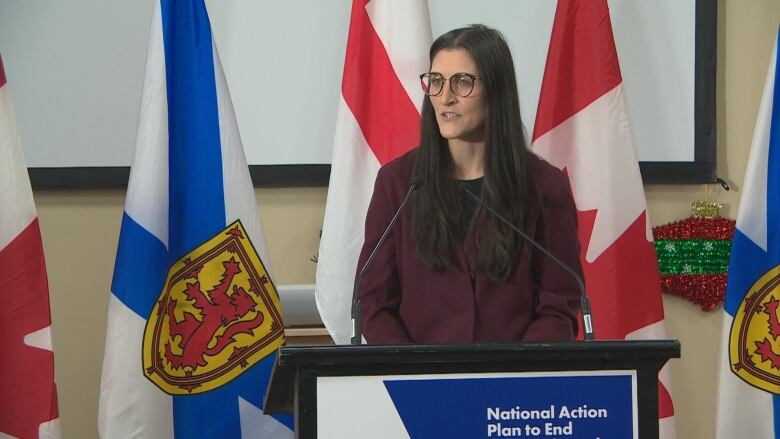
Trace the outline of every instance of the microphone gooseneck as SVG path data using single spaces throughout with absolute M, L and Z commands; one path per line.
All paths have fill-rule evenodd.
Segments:
M 356 278 L 354 285 L 352 297 L 351 315 L 352 323 L 352 332 L 351 345 L 358 345 L 362 344 L 362 307 L 359 298 L 359 289 L 363 278 L 379 250 L 389 235 L 391 230 L 397 222 L 412 193 L 423 184 L 420 178 L 415 177 L 410 180 L 409 188 L 402 202 L 367 259 Z
M 497 218 L 508 226 L 517 233 L 524 239 L 569 273 L 576 281 L 580 290 L 580 305 L 583 323 L 584 337 L 584 341 L 593 341 L 595 338 L 592 322 L 592 316 L 590 304 L 582 279 L 573 269 L 513 224 L 507 219 L 489 206 L 479 197 L 472 192 L 468 187 L 464 187 L 464 192 Z

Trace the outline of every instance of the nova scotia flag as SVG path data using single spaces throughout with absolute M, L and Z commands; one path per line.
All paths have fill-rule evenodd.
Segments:
M 777 36 L 753 137 L 734 235 L 725 300 L 716 432 L 716 438 L 780 438 L 780 320 L 780 195 L 780 94 L 776 88 L 779 71 L 777 64 Z
M 292 437 L 292 418 L 263 416 L 261 408 L 276 349 L 284 340 L 278 295 L 262 262 L 269 260 L 259 219 L 255 197 L 228 90 L 212 36 L 204 0 L 159 0 L 155 7 L 150 36 L 134 161 L 131 171 L 111 291 L 99 410 L 99 434 L 105 438 L 265 438 Z

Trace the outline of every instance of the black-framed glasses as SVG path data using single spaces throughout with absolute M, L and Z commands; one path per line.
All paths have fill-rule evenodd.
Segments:
M 468 97 L 473 91 L 476 80 L 482 79 L 480 77 L 467 73 L 456 73 L 449 78 L 445 78 L 441 73 L 435 72 L 420 74 L 421 85 L 424 93 L 430 96 L 439 96 L 443 91 L 445 82 L 449 81 L 452 92 L 459 97 Z

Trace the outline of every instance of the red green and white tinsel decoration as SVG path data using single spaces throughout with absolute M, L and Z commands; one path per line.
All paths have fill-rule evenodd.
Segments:
M 661 288 L 667 294 L 683 297 L 696 304 L 704 311 L 710 311 L 723 302 L 725 294 L 726 278 L 731 247 L 736 222 L 718 215 L 720 203 L 706 201 L 693 202 L 693 216 L 683 220 L 653 228 L 656 249 L 661 277 Z

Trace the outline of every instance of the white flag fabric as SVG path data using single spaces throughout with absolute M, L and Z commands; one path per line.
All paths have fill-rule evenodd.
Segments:
M 264 263 L 268 257 L 252 185 L 227 86 L 213 39 L 204 0 L 157 0 L 152 21 L 135 154 L 131 170 L 111 290 L 98 419 L 99 436 L 106 438 L 292 438 L 292 416 L 273 417 L 262 414 L 263 399 L 277 347 L 284 342 L 279 299 Z
M 770 62 L 751 147 L 732 246 L 724 306 L 721 347 L 719 384 L 717 401 L 716 438 L 780 438 L 780 328 L 778 306 L 780 299 L 780 147 L 780 95 L 776 88 L 778 71 L 777 64 L 778 32 Z
M 4 69 L 0 58 L 0 437 L 56 439 L 60 437 L 59 418 L 56 386 L 54 379 L 54 357 L 51 338 L 51 320 L 47 277 L 40 231 L 34 200 Z
M 657 262 L 639 167 L 634 147 L 618 58 L 613 36 L 607 0 L 558 0 L 532 141 L 532 150 L 568 174 L 578 213 L 578 229 L 585 282 L 592 305 L 594 330 L 597 339 L 664 339 L 665 335 L 663 306 Z M 668 363 L 659 374 L 659 437 L 666 439 L 675 437 L 672 400 L 669 391 Z
M 315 298 L 321 318 L 336 343 L 347 343 L 351 336 L 350 309 L 358 258 L 363 242 L 365 219 L 377 172 L 381 166 L 418 145 L 420 112 L 423 96 L 418 76 L 429 68 L 428 51 L 432 41 L 427 0 L 353 0 L 341 95 L 339 102 L 330 180 L 316 275 Z

